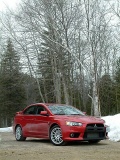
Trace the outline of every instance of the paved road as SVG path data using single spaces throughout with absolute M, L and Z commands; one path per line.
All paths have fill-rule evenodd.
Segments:
M 0 133 L 1 140 L 0 141 L 0 160 L 120 160 L 120 142 L 112 142 L 108 140 L 102 141 L 100 143 L 92 145 L 87 143 L 88 142 L 74 143 L 70 143 L 66 146 L 55 146 L 51 144 L 48 140 L 32 139 L 30 139 L 30 138 L 23 142 L 17 142 L 15 139 L 13 134 L 11 133 Z

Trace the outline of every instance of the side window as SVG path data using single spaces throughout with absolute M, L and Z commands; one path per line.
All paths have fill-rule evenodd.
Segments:
M 28 114 L 26 115 L 31 114 L 36 114 L 37 107 L 36 106 L 32 106 L 28 108 L 24 111 L 24 114 Z
M 46 109 L 42 106 L 37 106 L 37 114 L 40 114 L 41 111 L 45 111 Z

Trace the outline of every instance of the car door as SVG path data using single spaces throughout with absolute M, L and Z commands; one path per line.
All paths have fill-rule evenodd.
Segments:
M 49 122 L 50 120 L 48 115 L 41 115 L 41 111 L 46 111 L 45 107 L 43 106 L 39 106 L 41 105 L 37 106 L 37 113 L 35 117 L 34 124 L 35 128 L 34 126 L 35 131 L 35 135 L 38 137 L 47 138 L 49 135 Z
M 24 122 L 24 128 L 23 126 L 24 134 L 28 136 L 32 136 L 35 135 L 35 128 L 34 130 L 35 126 L 34 127 L 35 123 L 34 120 L 35 122 L 35 117 L 37 110 L 37 106 L 34 105 L 29 107 L 23 112 L 22 120 L 23 119 L 22 121 Z

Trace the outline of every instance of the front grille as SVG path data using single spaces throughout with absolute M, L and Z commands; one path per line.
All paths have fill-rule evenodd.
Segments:
M 105 129 L 105 128 L 103 124 L 88 124 L 86 127 L 86 132 L 90 132 L 90 131 L 92 132 L 96 132 L 103 131 L 104 133 Z
M 103 124 L 97 124 L 93 123 L 95 124 L 91 123 L 93 124 L 88 124 L 86 127 L 86 129 L 84 135 L 84 139 L 104 139 L 105 137 L 105 128 Z
M 87 127 L 94 127 L 95 126 L 100 127 L 104 127 L 104 125 L 102 124 L 97 124 L 93 123 L 95 124 L 87 124 Z

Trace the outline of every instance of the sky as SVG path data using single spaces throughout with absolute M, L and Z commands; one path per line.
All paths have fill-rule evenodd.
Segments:
M 7 6 L 11 9 L 15 9 L 16 5 L 17 4 L 22 0 L 0 0 L 0 11 L 5 11 L 7 7 Z
M 106 124 L 106 125 L 110 126 L 110 132 L 108 134 L 110 142 L 111 141 L 117 142 L 120 141 L 120 114 L 117 114 L 112 116 L 100 117 L 105 120 Z M 0 132 L 12 132 L 12 127 L 8 127 L 6 128 L 0 128 Z

